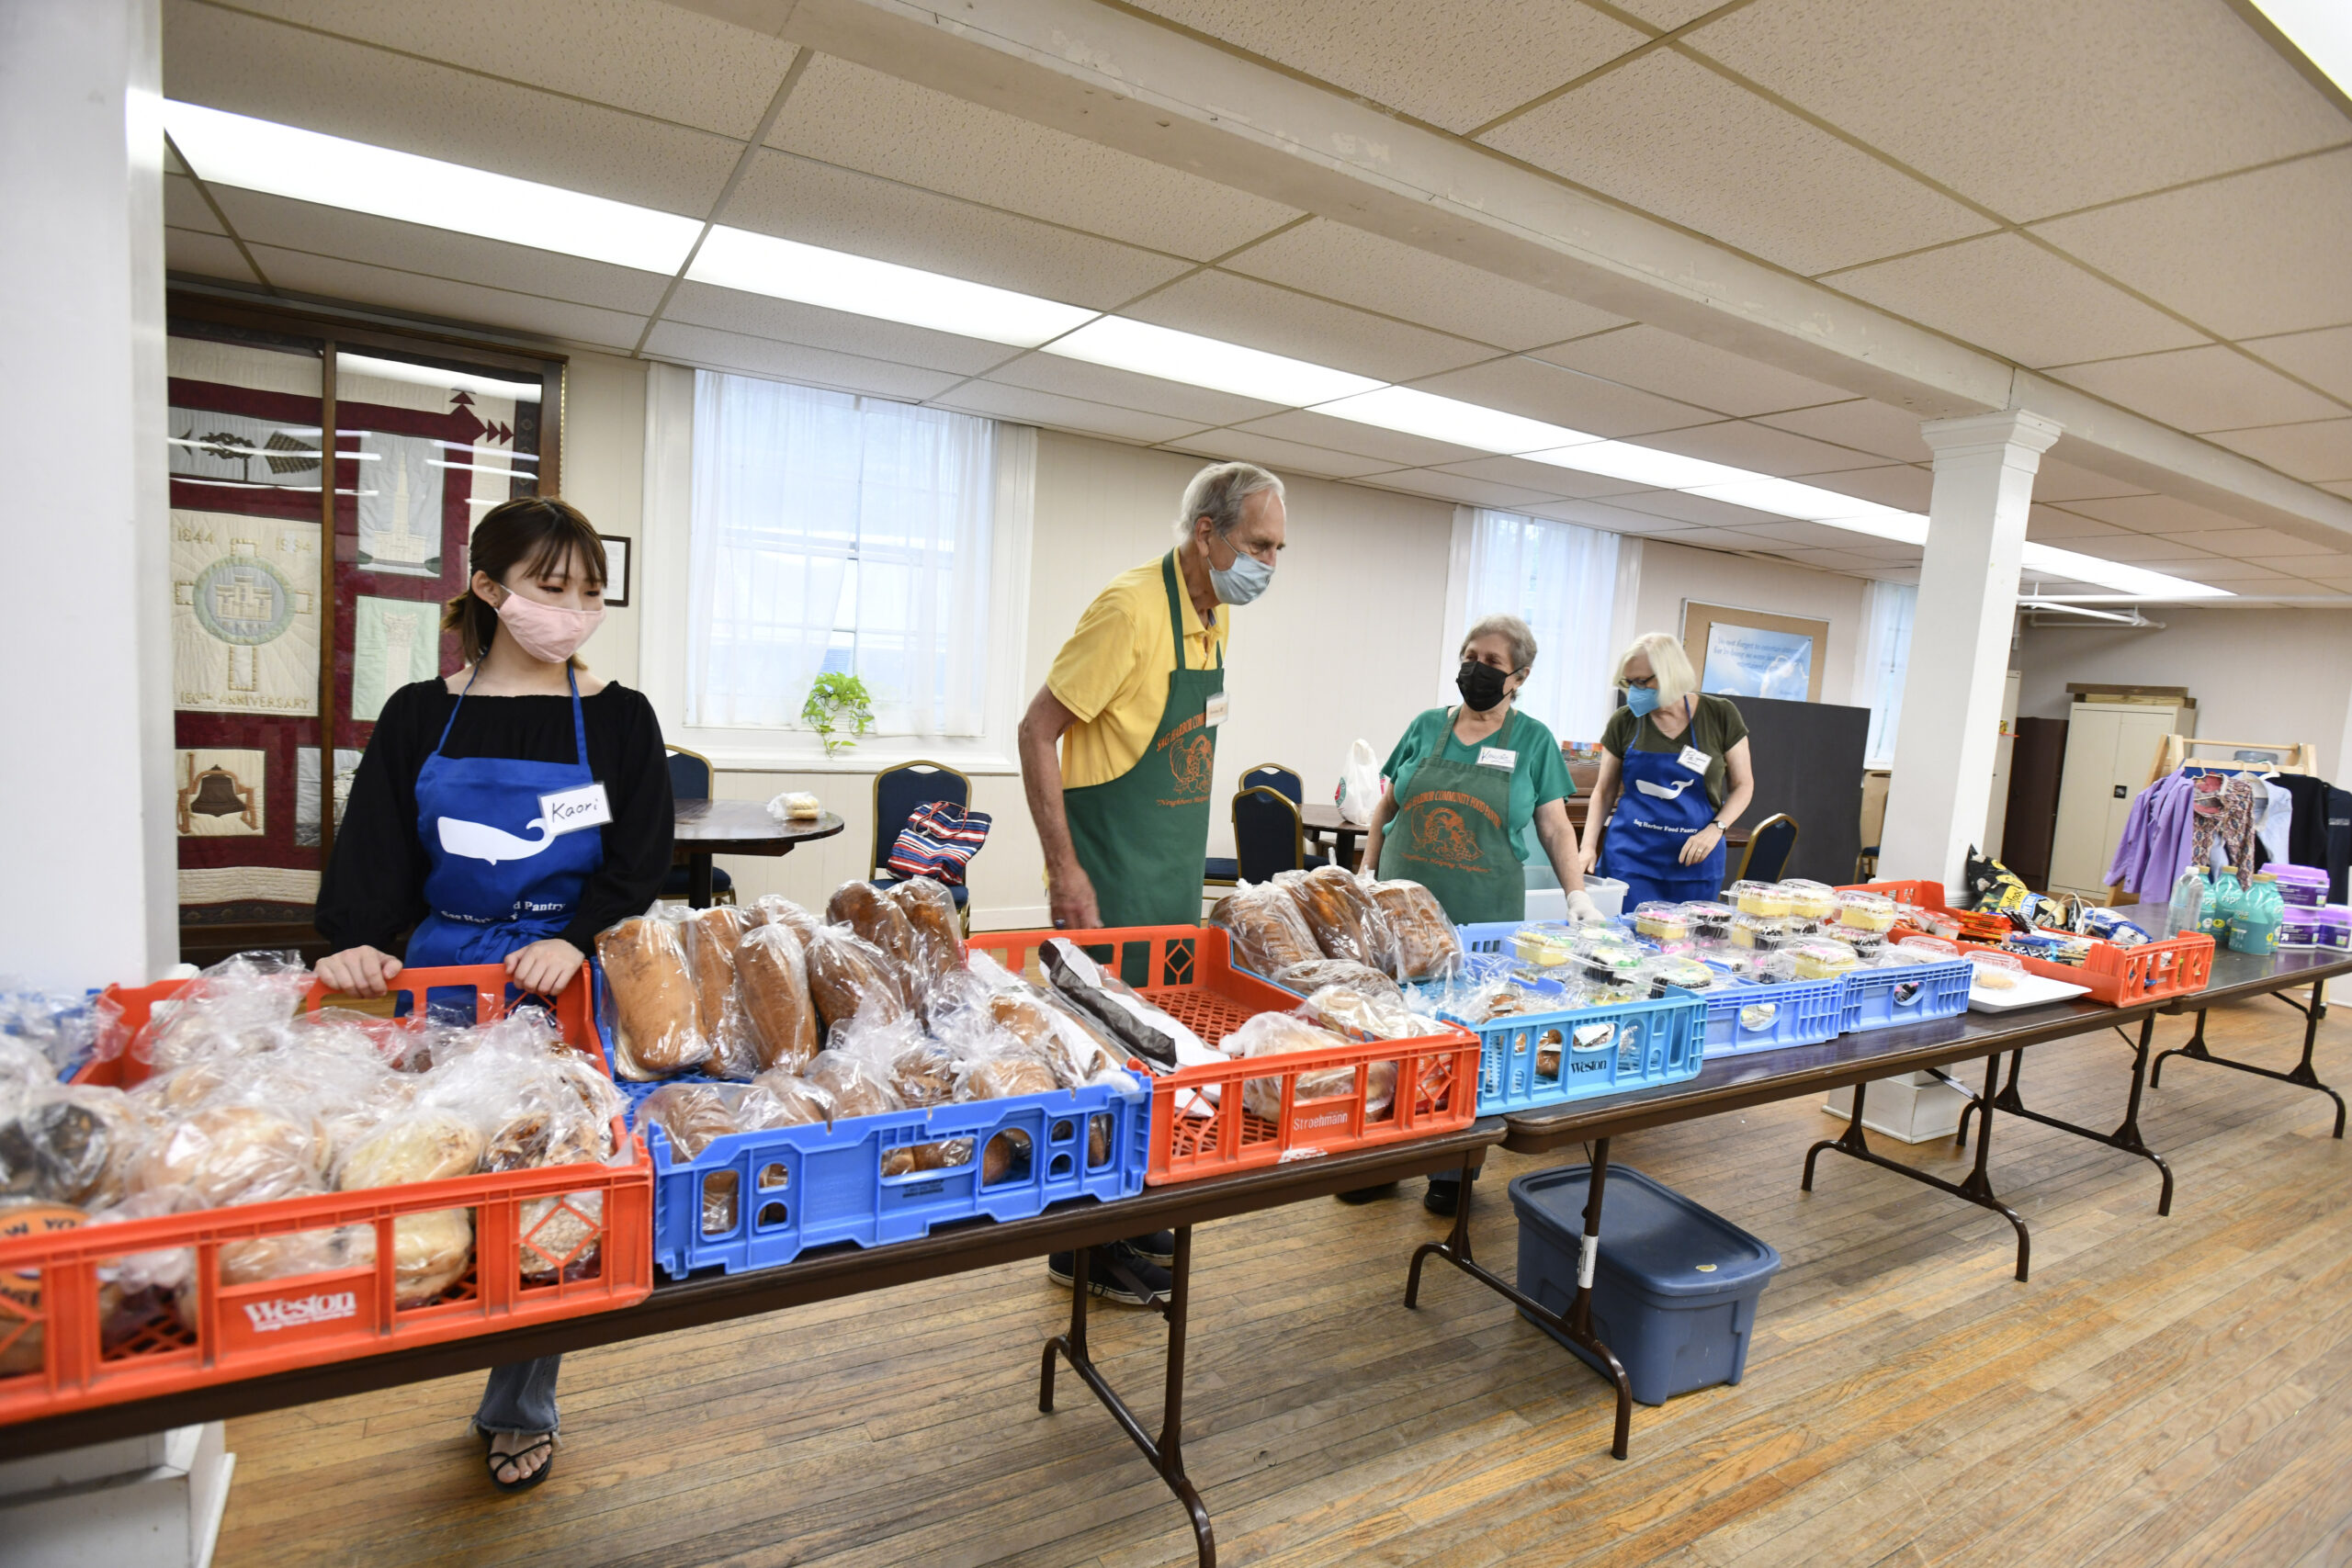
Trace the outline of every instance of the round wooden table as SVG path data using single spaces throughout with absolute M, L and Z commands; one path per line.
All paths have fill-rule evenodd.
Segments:
M 1360 852 L 1356 841 L 1370 831 L 1369 826 L 1347 820 L 1333 803 L 1311 803 L 1301 807 L 1300 816 L 1302 828 L 1319 851 L 1326 852 L 1335 863 L 1355 870 Z
M 676 800 L 673 863 L 689 867 L 689 903 L 695 908 L 708 908 L 712 900 L 712 856 L 720 853 L 781 857 L 801 842 L 838 836 L 845 828 L 842 818 L 827 811 L 816 818 L 779 822 L 769 814 L 763 802 L 730 799 Z

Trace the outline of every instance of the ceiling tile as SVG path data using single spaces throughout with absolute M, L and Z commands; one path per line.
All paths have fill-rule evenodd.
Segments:
M 758 152 L 723 215 L 726 224 L 1096 309 L 1108 310 L 1186 270 L 1176 259 L 785 153 L 763 150 Z
M 2341 593 L 2352 594 L 2352 574 L 2344 577 L 2331 578 L 2317 578 L 2311 580 L 2315 587 Z
M 743 140 L 751 137 L 794 53 L 781 39 L 656 0 L 500 0 L 490 26 L 477 8 L 415 0 L 241 0 L 242 8 L 346 37 Z
M 1736 530 L 1700 528 L 1675 535 L 1668 543 L 1717 550 L 1749 552 L 1769 551 L 1778 547 L 1778 541 Z
M 2352 497 L 2352 482 L 2333 481 L 2322 483 L 2319 488 L 2347 497 Z
M 2233 339 L 2309 330 L 2352 321 L 2352 148 L 2086 212 L 2037 226 L 2037 233 L 2222 336 Z
M 1719 7 L 1724 0 L 1618 0 L 1618 7 L 1662 29 L 1671 30 Z
M 919 401 L 941 394 L 959 379 L 951 374 L 877 359 L 663 321 L 655 326 L 645 345 L 648 356 L 873 396 Z
M 2174 534 L 2248 527 L 2240 520 L 2177 497 L 2145 494 L 2105 499 L 2089 499 L 2067 502 L 2068 510 L 2144 534 Z
M 1742 421 L 1730 421 L 1645 435 L 1641 444 L 1779 477 L 1807 475 L 1853 468 L 1860 463 L 1863 455 L 1773 428 Z
M 1710 412 L 1526 356 L 1510 356 L 1417 381 L 1416 388 L 1601 436 L 1621 437 L 1711 422 L 1716 418 Z
M 164 46 L 165 92 L 171 97 L 676 213 L 706 216 L 740 155 L 737 142 L 710 134 L 213 7 L 177 0 L 166 9 Z
M 1140 0 L 1142 8 L 1373 101 L 1461 132 L 1574 78 L 1645 40 L 1645 35 L 1586 7 L 1543 0 L 1379 0 L 1365 6 L 1335 6 L 1322 0 Z
M 2183 543 L 2185 538 L 2211 539 L 2214 535 L 2159 536 L 2120 532 L 2102 536 L 2080 537 L 2067 542 L 2061 547 L 2108 559 L 2135 562 L 2188 558 L 2203 550 Z
M 1121 312 L 1145 321 L 1388 381 L 1411 380 L 1492 356 L 1485 346 L 1233 275 L 1212 271 L 1191 276 Z
M 2113 524 L 2101 522 L 2046 504 L 2035 503 L 2030 508 L 2027 537 L 2033 542 L 2061 544 L 2074 540 L 2098 540 L 2125 535 L 2128 531 Z
M 828 56 L 818 56 L 799 78 L 767 144 L 821 161 L 1139 245 L 1204 261 L 1296 217 L 1295 210 L 1152 161 Z
M 1929 452 L 1919 434 L 1920 417 L 1890 405 L 1870 400 L 1859 400 L 1759 416 L 1758 423 L 1905 462 L 1927 461 Z
M 1253 432 L 1227 429 L 1202 430 L 1176 439 L 1171 445 L 1184 452 L 1216 460 L 1254 461 L 1282 475 L 1300 473 L 1341 479 L 1395 471 L 1396 466 L 1387 459 L 1346 453 L 1280 439 Z
M 2095 498 L 2147 495 L 2145 487 L 2044 455 L 2038 469 L 2034 490 L 2035 500 L 2062 502 Z
M 2199 344 L 2208 339 L 2018 235 L 2004 232 L 1840 274 L 1826 281 L 1841 291 L 2030 367 L 2076 362 Z
M 1542 491 L 1556 496 L 1589 499 L 1621 495 L 1643 490 L 1643 486 L 1623 479 L 1596 475 L 1511 457 L 1491 457 L 1442 466 L 1447 472 Z
M 1433 468 L 1414 468 L 1391 471 L 1355 481 L 1365 485 L 1454 502 L 1463 504 L 1526 513 L 1532 506 L 1557 501 L 1557 497 L 1494 482 L 1472 479 Z
M 2337 576 L 2352 571 L 2352 555 L 2338 550 L 2314 547 L 2300 553 L 2252 554 L 2246 558 L 2256 564 L 2305 577 Z
M 1481 138 L 1497 148 L 1646 211 L 1807 275 L 1958 238 L 1990 227 L 1972 211 L 1672 51 L 1657 51 Z
M 2282 574 L 2243 561 L 2211 556 L 2146 558 L 2133 563 L 2159 571 L 2208 584 L 2234 586 L 2245 581 L 2290 581 Z
M 1529 514 L 1606 531 L 1660 539 L 1677 537 L 1694 530 L 1680 522 L 1593 501 L 1571 499 L 1526 507 Z
M 167 227 L 215 234 L 222 233 L 220 223 L 206 202 L 194 180 L 183 175 L 168 175 L 164 182 L 164 222 Z
M 650 273 L 374 216 L 223 186 L 215 195 L 238 234 L 253 244 L 334 256 L 368 265 L 645 315 L 657 305 L 667 279 Z
M 989 374 L 993 381 L 1114 405 L 1141 410 L 1188 422 L 1187 430 L 1236 423 L 1280 412 L 1283 406 L 1080 361 L 1035 353 L 1023 355 Z
M 225 235 L 169 227 L 164 230 L 166 269 L 172 273 L 223 279 L 249 285 L 259 281 L 233 243 Z
M 936 399 L 935 406 L 1014 422 L 1144 444 L 1157 444 L 1188 434 L 1187 421 L 985 381 L 971 381 Z
M 1788 548 L 1776 552 L 1787 559 L 1819 570 L 1845 572 L 1860 572 L 1875 569 L 1880 563 L 1871 558 L 1831 547 L 1814 548 Z
M 2300 479 L 2320 481 L 2352 479 L 2352 417 L 2214 434 L 2208 438 Z
M 1810 522 L 1792 520 L 1774 520 L 1744 525 L 1739 531 L 1782 545 L 1808 549 L 1834 549 L 1842 551 L 1850 545 L 1871 537 Z
M 517 292 L 287 250 L 254 245 L 255 258 L 273 284 L 288 292 L 336 300 L 352 301 L 537 337 L 623 350 L 631 349 L 643 327 L 644 317 Z
M 1625 318 L 1396 241 L 1318 218 L 1246 249 L 1221 264 L 1227 269 L 1507 349 L 1527 349 L 1619 325 Z
M 2306 389 L 2228 346 L 2213 345 L 2052 369 L 2049 375 L 2177 429 L 2196 433 L 2325 418 L 2346 413 L 2344 406 Z
M 1749 509 L 1711 498 L 1670 491 L 1648 491 L 1609 498 L 1611 505 L 1661 516 L 1695 526 L 1755 530 L 1788 521 L 1773 513 Z
M 2238 558 L 2299 557 L 2324 558 L 2335 554 L 2329 547 L 2260 526 L 2215 532 L 2182 532 L 2161 536 L 2163 543 L 2183 546 Z
M 1238 428 L 1316 446 L 1387 460 L 1392 467 L 1432 467 L 1472 459 L 1481 455 L 1453 445 L 1301 411 L 1293 411 L 1250 423 Z
M 2314 332 L 2246 340 L 2242 345 L 2258 356 L 2342 399 L 2352 400 L 2352 326 L 2341 326 Z
M 1898 464 L 1808 474 L 1804 481 L 1809 484 L 1925 515 L 1930 506 L 1933 477 L 1926 467 Z
M 2064 211 L 2289 155 L 2344 140 L 2345 122 L 2290 65 L 2222 4 L 2171 4 L 2153 12 L 2145 0 L 1806 0 L 1806 4 L 1750 5 L 1687 36 L 1690 45 L 1954 189 L 2018 220 Z
M 682 282 L 663 313 L 664 320 L 961 375 L 976 375 L 1005 360 L 1013 350 L 972 339 L 693 282 Z
M 1537 351 L 1537 357 L 1726 415 L 1742 416 L 1838 401 L 1850 395 L 1844 390 L 1647 324 L 1637 324 Z

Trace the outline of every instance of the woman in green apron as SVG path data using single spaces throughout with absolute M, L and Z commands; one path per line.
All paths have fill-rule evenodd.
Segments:
M 1575 791 L 1557 741 L 1544 724 L 1516 709 L 1514 698 L 1529 676 L 1537 650 L 1532 631 L 1518 616 L 1497 615 L 1480 619 L 1464 640 L 1457 680 L 1461 705 L 1429 709 L 1416 718 L 1398 741 L 1383 770 L 1390 786 L 1374 813 L 1364 860 L 1384 879 L 1406 878 L 1427 886 L 1457 925 L 1525 919 L 1524 863 L 1533 859 L 1538 840 L 1566 891 L 1570 917 L 1584 921 L 1601 918 L 1583 885 L 1581 861 L 1564 802 Z M 1425 1203 L 1434 1213 L 1452 1214 L 1457 1205 L 1457 1177 L 1432 1175 Z M 1364 1201 L 1383 1190 L 1366 1190 L 1345 1197 Z

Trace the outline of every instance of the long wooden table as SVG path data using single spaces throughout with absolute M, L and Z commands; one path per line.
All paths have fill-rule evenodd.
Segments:
M 1999 1110 L 2149 1160 L 2163 1176 L 2157 1213 L 2169 1214 L 2174 1185 L 2171 1170 L 2142 1137 L 2137 1120 L 2151 1070 L 2155 1018 L 2194 1011 L 2199 1023 L 2188 1044 L 2163 1055 L 2219 1065 L 2328 1094 L 2336 1102 L 2335 1137 L 2344 1136 L 2344 1101 L 2312 1072 L 2312 1056 L 2328 979 L 2352 971 L 2352 954 L 2293 950 L 2261 958 L 2218 952 L 2207 987 L 2196 993 L 2111 1007 L 2075 1002 L 2008 1016 L 1964 1012 L 1948 1020 L 1841 1036 L 1822 1044 L 1708 1059 L 1698 1077 L 1681 1083 L 1510 1115 L 1502 1146 L 1517 1154 L 1545 1155 L 1572 1144 L 1589 1144 L 1591 1170 L 1577 1291 L 1564 1313 L 1547 1309 L 1476 1261 L 1471 1241 L 1472 1184 L 1464 1179 L 1453 1229 L 1443 1241 L 1424 1245 L 1413 1253 L 1404 1302 L 1417 1305 L 1423 1263 L 1432 1256 L 1452 1264 L 1600 1359 L 1618 1395 L 1612 1454 L 1627 1458 L 1633 1395 L 1621 1364 L 1591 1328 L 1591 1263 L 1598 1254 L 1611 1138 L 1641 1130 L 1849 1087 L 1855 1090 L 1849 1125 L 1838 1137 L 1816 1143 L 1806 1154 L 1801 1189 L 1810 1191 L 1819 1155 L 1836 1151 L 2001 1214 L 2018 1234 L 2017 1280 L 2029 1279 L 2031 1240 L 2024 1219 L 1998 1198 L 1988 1169 L 1993 1111 Z M 1980 1058 L 1985 1062 L 1984 1089 L 1971 1094 L 1959 1136 L 1965 1145 L 1970 1115 L 1977 1118 L 1973 1166 L 1957 1184 L 1880 1156 L 1865 1142 L 1862 1121 L 1867 1083 L 1907 1072 L 1928 1071 L 1951 1084 L 1946 1067 Z M 2134 1047 L 2123 1119 L 2111 1133 L 2073 1123 L 2027 1109 L 2017 1087 L 2024 1050 L 2113 1028 Z M 2211 1005 L 2277 994 L 2305 1017 L 2302 1062 L 2285 1074 L 2211 1055 L 2203 1046 L 2202 1020 Z M 2308 984 L 2310 1003 L 2296 1003 L 2282 993 Z M 2002 1055 L 2010 1057 L 2007 1083 L 1999 1081 Z M 2120 910 L 2157 919 L 2161 909 Z

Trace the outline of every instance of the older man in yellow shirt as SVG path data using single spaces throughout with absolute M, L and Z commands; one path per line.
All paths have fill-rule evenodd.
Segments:
M 1019 742 L 1027 799 L 1044 850 L 1054 924 L 1066 929 L 1196 923 L 1210 819 L 1210 788 L 1217 728 L 1225 717 L 1224 660 L 1230 606 L 1251 603 L 1269 584 L 1284 539 L 1286 515 L 1283 482 L 1261 467 L 1238 461 L 1204 468 L 1188 484 L 1176 523 L 1176 547 L 1164 557 L 1119 575 L 1089 606 L 1020 724 Z

